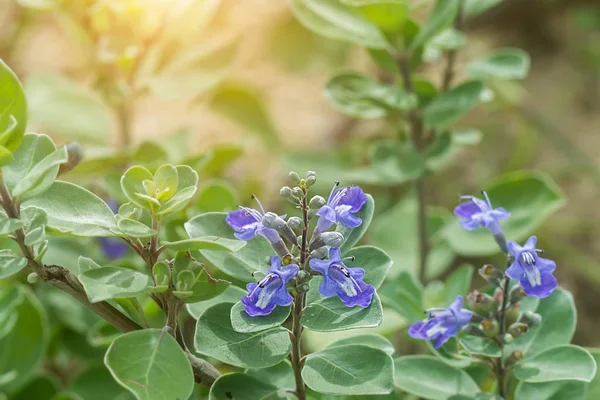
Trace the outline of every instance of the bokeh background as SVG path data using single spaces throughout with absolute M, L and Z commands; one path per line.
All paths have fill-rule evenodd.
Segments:
M 395 135 L 403 123 L 351 119 L 334 109 L 324 96 L 324 86 L 334 73 L 347 68 L 386 78 L 365 51 L 349 44 L 317 36 L 297 23 L 286 0 L 0 0 L 0 57 L 19 75 L 28 95 L 31 130 L 48 134 L 60 144 L 75 140 L 84 146 L 85 158 L 81 165 L 64 178 L 93 184 L 107 197 L 113 197 L 114 178 L 126 163 L 161 163 L 166 160 L 192 163 L 202 170 L 201 185 L 216 185 L 228 192 L 218 205 L 206 198 L 199 208 L 224 210 L 249 201 L 251 192 L 257 194 L 267 206 L 281 210 L 286 207 L 277 194 L 291 167 L 301 174 L 310 169 L 319 173 L 319 188 L 325 196 L 336 179 L 354 183 L 348 171 L 367 164 L 369 143 Z M 600 2 L 592 0 L 503 0 L 482 14 L 467 17 L 465 24 L 468 42 L 459 54 L 457 72 L 463 62 L 500 47 L 519 47 L 531 55 L 530 76 L 519 82 L 505 82 L 492 88 L 493 98 L 469 114 L 460 124 L 482 131 L 481 141 L 453 152 L 444 169 L 430 179 L 427 196 L 429 204 L 450 210 L 457 204 L 457 194 L 477 193 L 496 177 L 512 171 L 536 169 L 551 175 L 568 201 L 536 231 L 544 250 L 558 263 L 557 275 L 562 285 L 573 292 L 579 313 L 575 344 L 599 347 L 600 312 L 596 303 L 600 293 L 600 213 L 596 211 L 600 185 Z M 411 190 L 408 184 L 374 185 L 362 185 L 377 198 L 376 218 L 383 215 Z M 83 241 L 78 249 L 64 247 L 57 241 L 55 258 L 77 258 L 77 250 L 93 252 Z M 400 218 L 394 221 L 398 229 L 388 233 L 401 242 L 412 227 Z M 433 62 L 418 71 L 437 82 L 442 72 Z M 427 16 L 429 1 L 412 1 L 417 18 Z M 445 275 L 467 259 L 453 255 Z M 475 266 L 501 258 L 468 258 Z M 474 277 L 474 288 L 485 282 Z

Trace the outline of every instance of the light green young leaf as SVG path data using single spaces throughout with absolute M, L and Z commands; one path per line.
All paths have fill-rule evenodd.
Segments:
M 90 258 L 80 256 L 78 260 L 78 271 L 77 276 L 82 273 L 92 269 L 96 269 L 103 268 L 95 262 L 95 261 Z
M 503 176 L 491 183 L 486 189 L 494 207 L 503 207 L 511 213 L 511 217 L 501 223 L 506 236 L 511 239 L 519 242 L 525 239 L 541 225 L 547 217 L 563 206 L 565 202 L 564 196 L 560 189 L 550 177 L 540 172 L 520 171 Z M 487 256 L 501 251 L 487 230 L 482 228 L 471 231 L 467 231 L 459 225 L 457 217 L 442 233 L 453 250 L 462 255 L 469 256 Z M 518 197 L 513 194 L 519 193 Z
M 121 233 L 128 237 L 141 238 L 149 237 L 156 234 L 158 232 L 153 229 L 142 223 L 132 219 L 120 219 L 117 223 L 118 228 Z
M 0 235 L 5 235 L 15 231 L 16 230 L 24 227 L 24 222 L 18 219 L 14 219 L 8 218 L 4 212 L 0 212 Z
M 515 390 L 514 399 L 519 400 L 543 399 L 546 400 L 567 400 L 565 399 L 581 400 L 586 399 L 587 389 L 588 384 L 580 381 L 559 381 L 555 382 L 533 383 L 522 382 L 518 384 Z M 596 400 L 592 398 L 591 400 Z
M 426 106 L 423 111 L 423 116 L 426 126 L 437 129 L 444 129 L 459 119 L 479 103 L 483 85 L 481 81 L 468 81 L 443 93 L 437 97 Z
M 231 285 L 222 293 L 212 298 L 205 301 L 198 302 L 190 304 L 187 304 L 187 309 L 190 314 L 193 318 L 198 319 L 202 314 L 206 310 L 216 304 L 225 303 L 235 303 L 239 301 L 243 296 L 247 295 L 247 291 L 236 286 Z
M 0 279 L 4 279 L 9 277 L 17 273 L 23 269 L 27 264 L 27 259 L 16 255 L 10 249 L 4 249 L 0 251 Z
M 156 185 L 157 197 L 158 201 L 164 201 L 170 199 L 176 192 L 179 184 L 178 173 L 177 168 L 170 164 L 165 164 L 158 168 L 154 175 L 154 184 Z
M 267 382 L 259 380 L 246 374 L 238 372 L 221 375 L 210 388 L 209 400 L 251 400 L 262 399 L 267 400 L 271 399 L 288 400 L 293 400 L 297 398 L 287 390 L 282 389 Z
M 33 167 L 26 174 L 16 185 L 13 189 L 12 195 L 19 198 L 22 201 L 38 196 L 47 190 L 53 183 L 57 176 L 60 164 L 67 162 L 68 160 L 67 148 L 64 146 L 47 156 Z
M 383 31 L 392 33 L 400 31 L 402 29 L 409 12 L 409 3 L 405 0 L 341 0 L 342 4 L 352 7 L 353 11 L 367 21 L 375 25 Z
M 79 279 L 84 287 L 89 300 L 93 303 L 115 298 L 120 298 L 133 297 L 148 291 L 152 283 L 152 279 L 149 275 L 126 268 L 114 267 L 103 267 L 98 269 L 94 268 L 80 273 Z
M 497 49 L 493 52 L 468 64 L 465 68 L 467 73 L 473 78 L 486 79 L 496 78 L 503 79 L 522 79 L 526 77 L 528 73 L 530 65 L 530 57 L 524 50 L 515 48 Z
M 350 42 L 363 47 L 379 49 L 385 49 L 390 46 L 383 35 L 376 26 L 352 11 L 349 7 L 345 6 L 338 0 L 290 0 L 292 10 L 300 23 L 310 30 L 322 36 L 334 39 Z
M 203 250 L 218 251 L 237 252 L 245 246 L 247 242 L 234 239 L 230 239 L 214 236 L 204 236 L 199 238 L 186 239 L 174 242 L 161 242 L 164 246 L 175 251 L 190 251 Z
M 121 179 L 121 187 L 126 197 L 134 204 L 143 208 L 149 208 L 150 204 L 147 200 L 143 200 L 135 194 L 147 194 L 143 184 L 144 181 L 153 181 L 154 178 L 151 172 L 140 166 L 132 166 L 123 175 Z
M 188 186 L 183 189 L 178 191 L 174 196 L 161 205 L 159 210 L 158 215 L 164 215 L 169 213 L 173 213 L 181 210 L 185 208 L 189 203 L 196 192 L 197 188 L 196 186 Z
M 302 371 L 302 376 L 307 386 L 320 393 L 349 395 L 363 395 L 386 394 L 391 393 L 393 389 L 393 376 L 394 368 L 392 358 L 385 352 L 377 348 L 363 345 L 352 344 L 338 347 L 327 348 L 319 352 L 308 355 Z
M 288 356 L 290 349 L 289 332 L 281 327 L 274 327 L 260 332 L 246 333 L 240 333 L 233 330 L 230 319 L 232 303 L 221 303 L 212 306 L 201 314 L 196 327 L 195 342 L 195 347 L 198 352 L 204 355 L 215 358 L 225 363 L 241 367 L 252 368 L 263 368 L 277 364 Z
M 478 386 L 466 372 L 448 365 L 442 361 L 432 356 L 426 356 L 416 355 L 414 356 L 404 356 L 395 360 L 394 383 L 396 387 L 413 395 L 429 399 L 440 400 L 444 400 L 451 396 L 456 394 L 473 395 L 480 391 Z
M 251 317 L 246 312 L 243 304 L 238 301 L 231 309 L 231 320 L 232 328 L 237 332 L 243 333 L 258 332 L 282 325 L 285 322 L 289 315 L 291 310 L 290 306 L 285 307 L 277 306 L 273 312 L 266 316 L 261 316 Z
M 56 147 L 52 140 L 47 135 L 32 133 L 27 133 L 22 140 L 22 144 L 14 153 L 15 160 L 9 165 L 3 168 L 3 174 L 5 182 L 11 193 L 15 187 L 29 172 L 32 168 L 43 160 L 47 156 L 56 151 Z
M 460 343 L 469 353 L 477 355 L 483 355 L 487 357 L 501 357 L 501 351 L 498 344 L 491 339 L 473 336 L 465 336 L 464 338 L 460 339 Z
M 200 273 L 196 278 L 196 282 L 192 288 L 192 294 L 185 299 L 186 303 L 204 302 L 220 295 L 226 290 L 227 290 L 231 283 L 227 281 L 213 278 L 207 273 L 205 269 L 202 269 Z
M 580 347 L 572 345 L 563 345 L 550 348 L 532 357 L 527 357 L 515 365 L 514 370 L 515 377 L 521 381 L 533 383 L 558 381 L 565 380 L 574 380 L 578 381 L 591 382 L 596 373 L 596 362 L 590 353 L 586 350 Z
M 124 334 L 115 339 L 107 351 L 104 362 L 117 382 L 135 395 L 138 400 L 188 399 L 194 389 L 194 382 L 193 371 L 186 355 L 173 337 L 164 329 L 145 329 Z M 137 360 L 133 364 L 131 360 Z
M 422 45 L 435 36 L 445 28 L 452 23 L 457 13 L 460 4 L 460 0 L 437 0 L 433 9 L 429 15 L 428 19 L 420 29 L 416 37 L 412 41 L 410 47 L 413 50 Z
M 48 228 L 75 236 L 114 236 L 113 232 L 118 230 L 114 215 L 106 203 L 94 194 L 83 188 L 68 182 L 57 181 L 41 196 L 31 199 L 24 203 L 22 207 L 35 206 L 44 210 L 48 217 Z
M 30 76 L 27 81 L 25 87 L 29 103 L 30 121 L 30 126 L 43 128 L 43 131 L 88 143 L 107 144 L 110 136 L 106 133 L 111 132 L 111 121 L 109 109 L 94 92 L 63 76 L 46 74 Z
M 393 355 L 395 351 L 394 347 L 390 341 L 384 337 L 378 334 L 362 334 L 335 341 L 327 345 L 326 348 L 331 348 L 347 346 L 348 345 L 359 344 L 371 347 L 376 348 L 383 351 L 387 354 L 391 356 Z
M 22 87 L 17 77 L 4 61 L 0 60 L 0 146 L 6 149 L 10 152 L 14 152 L 19 146 L 23 137 L 28 121 L 27 104 Z

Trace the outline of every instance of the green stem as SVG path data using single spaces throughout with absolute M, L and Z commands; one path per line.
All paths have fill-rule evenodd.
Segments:
M 507 330 L 506 323 L 506 312 L 508 304 L 510 280 L 507 276 L 503 285 L 503 295 L 501 307 L 499 313 L 499 345 L 502 356 L 504 352 L 504 336 Z M 499 396 L 506 399 L 505 365 L 504 364 L 503 357 L 498 357 L 495 362 L 498 391 Z M 509 264 L 507 267 L 511 264 L 509 260 Z

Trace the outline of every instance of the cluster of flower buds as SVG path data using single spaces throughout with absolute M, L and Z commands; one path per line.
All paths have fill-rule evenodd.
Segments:
M 362 225 L 362 219 L 356 215 L 367 201 L 367 195 L 358 187 L 338 187 L 339 183 L 335 183 L 328 200 L 318 195 L 309 198 L 309 188 L 318 180 L 315 172 L 309 171 L 303 179 L 294 171 L 288 175 L 297 186 L 292 187 L 284 186 L 279 194 L 302 211 L 302 217 L 282 215 L 266 211 L 254 195 L 260 210 L 244 207 L 227 215 L 226 221 L 235 232 L 235 237 L 241 240 L 250 240 L 258 235 L 267 238 L 278 256 L 269 257 L 270 268 L 267 274 L 254 274 L 255 278 L 261 278 L 259 282 L 247 284 L 248 294 L 241 299 L 249 316 L 262 316 L 270 314 L 276 306 L 288 306 L 293 300 L 293 296 L 308 291 L 308 282 L 313 275 L 323 275 L 323 280 L 318 292 L 324 297 L 337 296 L 348 307 L 367 307 L 372 301 L 375 291 L 374 287 L 362 281 L 365 271 L 361 268 L 349 268 L 343 262 L 354 257 L 342 258 L 340 249 L 345 239 L 343 234 L 337 228 L 342 227 L 352 229 Z M 318 218 L 312 235 L 308 236 L 308 226 L 313 218 Z

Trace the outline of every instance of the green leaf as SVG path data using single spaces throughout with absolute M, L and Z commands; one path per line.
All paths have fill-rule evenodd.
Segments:
M 200 96 L 221 83 L 229 74 L 238 49 L 239 41 L 230 39 L 224 40 L 220 39 L 207 43 L 205 42 L 190 48 L 172 60 L 148 79 L 146 83 L 153 92 L 165 101 L 171 101 Z
M 225 181 L 221 180 L 214 180 L 201 188 L 196 203 L 197 207 L 204 212 L 222 212 L 235 210 L 240 201 L 235 189 L 232 185 Z
M 597 398 L 600 394 L 600 374 L 596 373 L 596 375 L 589 385 L 589 390 L 586 399 L 593 400 Z M 597 367 L 600 362 L 600 353 L 599 349 L 595 348 L 589 348 L 587 349 L 595 360 Z
M 27 104 L 23 90 L 18 78 L 5 62 L 0 59 L 0 145 L 13 153 L 19 146 L 23 137 L 28 121 Z
M 151 277 L 143 273 L 131 269 L 116 267 L 103 267 L 98 269 L 94 268 L 83 272 L 78 276 L 85 289 L 88 299 L 93 303 L 115 298 L 120 298 L 133 297 L 139 294 L 145 293 L 149 288 L 151 284 Z
M 304 311 L 301 321 L 302 325 L 306 328 L 315 331 L 326 332 L 343 330 L 357 328 L 376 327 L 380 325 L 383 319 L 383 312 L 380 299 L 376 293 L 369 307 L 363 308 L 357 306 L 350 308 L 344 305 L 338 297 L 321 298 L 308 304 Z M 310 291 L 317 292 L 322 277 L 316 277 L 311 280 Z
M 424 44 L 439 33 L 446 27 L 452 23 L 457 13 L 460 4 L 460 0 L 437 0 L 433 9 L 430 13 L 428 19 L 420 29 L 418 33 L 411 43 L 410 47 L 413 51 L 418 47 Z
M 565 380 L 574 380 L 587 382 L 591 382 L 596 373 L 596 364 L 594 359 L 588 351 L 580 347 L 572 345 L 563 345 L 548 349 L 531 357 L 527 357 L 515 365 L 514 370 L 515 377 L 521 381 L 533 383 L 546 382 Z
M 245 130 L 259 138 L 264 145 L 271 150 L 279 148 L 281 144 L 277 131 L 271 119 L 262 99 L 260 94 L 254 90 L 241 84 L 229 84 L 223 86 L 215 93 L 210 102 L 210 107 L 215 111 L 222 114 L 236 123 Z
M 0 235 L 5 235 L 13 232 L 16 230 L 24 227 L 24 222 L 18 219 L 14 219 L 8 218 L 6 214 L 0 211 Z
M 166 247 L 175 251 L 184 251 L 207 250 L 216 251 L 237 252 L 245 246 L 247 242 L 235 239 L 230 239 L 214 236 L 204 236 L 199 238 L 186 239 L 174 242 L 165 242 L 167 241 L 160 242 Z
M 247 369 L 246 374 L 262 382 L 271 384 L 279 388 L 291 390 L 295 390 L 295 381 L 293 369 L 289 360 L 285 360 L 271 367 L 256 369 Z
M 140 166 L 132 166 L 123 175 L 121 179 L 121 187 L 126 197 L 133 203 L 143 208 L 150 208 L 150 202 L 141 200 L 136 194 L 141 193 L 146 195 L 146 191 L 143 185 L 143 181 L 153 181 L 154 179 L 152 173 L 145 168 Z
M 378 334 L 362 334 L 338 340 L 326 346 L 328 348 L 342 347 L 347 345 L 351 345 L 358 344 L 376 348 L 383 351 L 387 354 L 391 356 L 394 354 L 395 350 L 392 344 L 389 340 L 382 336 Z
M 482 355 L 488 357 L 501 357 L 501 351 L 498 344 L 491 339 L 473 336 L 466 336 L 460 339 L 460 344 L 470 353 L 476 355 Z
M 12 153 L 6 148 L 2 146 L 0 146 L 0 167 L 4 167 L 10 164 L 14 161 L 14 157 Z
M 491 8 L 498 5 L 503 0 L 465 0 L 464 10 L 465 14 L 469 16 L 473 16 L 481 14 Z
M 263 331 L 267 329 L 280 326 L 285 322 L 289 315 L 291 310 L 290 306 L 285 307 L 277 306 L 273 312 L 266 316 L 261 316 L 251 317 L 246 313 L 244 305 L 238 301 L 231 309 L 231 316 L 230 314 L 232 328 L 237 332 L 244 333 Z
M 52 379 L 50 379 L 44 376 L 38 376 L 32 380 L 27 383 L 27 385 L 18 392 L 10 397 L 11 400 L 20 400 L 43 399 L 49 399 L 53 397 L 57 392 L 57 386 L 56 382 Z
M 188 303 L 194 303 L 209 300 L 220 295 L 230 286 L 230 282 L 224 280 L 212 278 L 205 269 L 202 269 L 200 273 L 196 278 L 196 282 L 192 288 L 192 294 L 184 299 Z
M 478 386 L 468 374 L 461 370 L 450 366 L 435 357 L 415 355 L 416 356 L 404 356 L 395 360 L 394 383 L 396 387 L 409 393 L 423 398 L 444 400 L 455 394 L 474 395 L 480 391 Z
M 211 263 L 217 268 L 231 276 L 246 282 L 250 282 L 254 281 L 252 275 L 257 269 L 268 270 L 265 259 L 273 254 L 273 250 L 268 240 L 260 236 L 257 236 L 246 244 L 242 249 L 234 253 L 225 252 L 223 251 L 201 250 L 201 254 Z M 191 238 L 197 238 L 205 236 L 216 236 L 224 239 L 237 240 L 234 235 L 234 231 L 225 221 L 227 213 L 208 213 L 197 216 L 184 224 L 185 228 L 188 234 Z
M 142 223 L 135 220 L 125 218 L 127 219 L 120 219 L 117 223 L 118 228 L 120 232 L 129 237 L 140 238 L 144 238 L 149 237 L 154 235 L 158 232 L 153 229 Z
M 486 188 L 488 194 L 494 207 L 505 207 L 511 214 L 510 218 L 501 223 L 506 236 L 512 240 L 519 242 L 525 239 L 541 225 L 547 217 L 563 206 L 565 202 L 563 194 L 549 176 L 538 172 L 521 171 L 509 174 L 501 177 Z M 442 233 L 454 251 L 465 256 L 487 256 L 498 252 L 499 248 L 487 230 L 483 228 L 479 228 L 473 231 L 467 231 L 461 227 L 457 219 L 452 223 Z
M 217 176 L 223 174 L 228 167 L 244 153 L 244 149 L 243 145 L 237 144 L 228 144 L 215 146 L 204 153 L 194 162 L 184 162 L 184 164 L 196 164 L 195 169 L 201 176 Z
M 78 271 L 77 276 L 82 273 L 92 269 L 96 269 L 103 268 L 95 262 L 95 261 L 90 258 L 80 256 L 78 260 Z
M 88 368 L 74 378 L 70 384 L 69 390 L 79 396 L 84 400 L 102 400 L 111 399 L 126 400 L 133 397 L 118 384 L 115 381 L 107 368 L 103 365 L 99 365 Z
M 25 87 L 29 104 L 30 126 L 36 127 L 43 131 L 66 138 L 79 140 L 86 143 L 107 144 L 110 138 L 107 133 L 111 131 L 111 118 L 109 109 L 94 92 L 69 79 L 62 76 L 45 74 L 41 75 L 30 76 L 27 81 Z
M 308 355 L 302 371 L 302 377 L 308 387 L 320 393 L 335 394 L 360 395 L 385 394 L 391 393 L 393 389 L 393 374 L 394 368 L 392 358 L 382 350 L 369 346 L 355 344 L 338 347 L 327 348 L 319 352 Z
M 377 26 L 383 31 L 393 33 L 401 30 L 409 12 L 409 4 L 404 0 L 341 0 L 342 4 L 353 6 L 352 10 L 366 20 Z
M 418 205 L 413 194 L 405 199 L 386 212 L 378 215 L 372 223 L 369 232 L 370 242 L 386 252 L 394 262 L 393 266 L 388 274 L 390 278 L 396 277 L 403 271 L 408 271 L 417 276 L 419 261 L 419 248 L 417 210 Z M 447 210 L 436 208 L 429 208 L 427 213 L 428 231 L 430 238 L 430 248 L 426 271 L 426 276 L 430 279 L 435 277 L 444 271 L 450 264 L 454 258 L 454 254 L 445 240 L 440 235 L 444 230 L 450 216 Z
M 384 305 L 391 308 L 411 322 L 422 320 L 424 316 L 423 295 L 423 285 L 418 281 L 414 275 L 406 271 L 402 271 L 393 281 L 388 281 L 380 288 L 378 292 Z
M 27 264 L 27 259 L 16 255 L 10 249 L 0 250 L 0 279 L 4 279 L 9 277 L 17 273 L 23 269 Z
M 483 85 L 481 81 L 468 81 L 443 93 L 437 97 L 426 106 L 423 111 L 423 116 L 426 126 L 436 129 L 443 129 L 455 122 L 479 103 Z
M 363 268 L 365 271 L 365 275 L 363 279 L 366 283 L 370 284 L 376 288 L 376 289 L 380 287 L 393 263 L 389 256 L 379 248 L 372 246 L 361 246 L 352 249 L 343 256 L 348 257 L 354 256 L 355 260 L 347 260 L 344 262 L 347 267 L 352 268 Z
M 326 86 L 325 93 L 325 97 L 329 100 L 331 104 L 344 113 L 352 117 L 362 119 L 373 119 L 383 117 L 394 111 L 411 109 L 417 107 L 417 99 L 415 95 L 409 93 L 398 87 L 382 84 L 375 80 L 360 73 L 352 72 L 343 72 L 330 79 Z
M 522 79 L 526 77 L 529 71 L 530 63 L 530 57 L 524 50 L 515 48 L 497 49 L 493 52 L 468 64 L 465 68 L 467 73 L 473 78 L 486 79 L 494 78 L 505 79 Z
M 522 382 L 518 384 L 515 390 L 514 399 L 519 400 L 543 399 L 546 400 L 582 400 L 586 398 L 587 389 L 587 385 L 585 382 L 577 381 L 559 381 L 557 382 L 533 383 Z
M 29 170 L 21 180 L 16 185 L 13 189 L 12 194 L 14 197 L 18 197 L 21 201 L 38 196 L 47 190 L 53 183 L 57 176 L 60 164 L 64 163 L 68 161 L 68 155 L 66 147 L 64 146 L 47 156 Z
M 229 286 L 224 292 L 210 299 L 201 302 L 197 302 L 192 304 L 187 304 L 187 309 L 190 314 L 193 318 L 197 319 L 209 308 L 216 304 L 225 303 L 234 303 L 238 302 L 241 298 L 247 294 L 247 291 L 238 287 L 234 286 Z
M 50 329 L 46 314 L 37 297 L 27 288 L 20 285 L 14 285 L 11 287 L 0 288 L 0 321 L 4 312 L 16 315 L 16 320 L 11 330 L 0 339 L 0 380 L 2 384 L 2 389 L 10 393 L 16 391 L 26 383 L 32 376 L 38 372 L 45 357 L 50 337 Z
M 158 215 L 164 215 L 170 213 L 174 213 L 178 211 L 183 210 L 189 203 L 196 192 L 197 188 L 196 186 L 190 186 L 178 191 L 173 197 L 161 205 Z M 196 179 L 197 181 L 197 174 Z
M 367 198 L 367 201 L 355 216 L 361 218 L 362 222 L 360 226 L 353 229 L 344 227 L 340 224 L 336 230 L 344 236 L 345 240 L 340 249 L 343 256 L 355 245 L 356 245 L 365 233 L 369 226 L 372 220 L 375 206 L 373 198 L 370 194 L 366 194 Z
M 14 153 L 15 160 L 9 165 L 3 168 L 3 174 L 5 182 L 11 193 L 20 181 L 30 172 L 32 168 L 43 160 L 47 156 L 56 151 L 55 145 L 51 139 L 45 135 L 33 133 L 27 133 L 22 140 L 22 144 Z
M 254 400 L 259 399 L 268 400 L 283 399 L 292 400 L 297 398 L 286 390 L 285 390 L 242 373 L 236 372 L 220 376 L 213 384 L 210 389 L 209 400 Z
M 449 304 L 453 302 L 458 295 L 465 297 L 470 288 L 471 281 L 474 271 L 474 267 L 468 264 L 464 264 L 460 266 L 449 275 L 445 282 L 446 294 L 446 303 Z
M 292 10 L 300 23 L 310 30 L 320 35 L 328 38 L 350 42 L 363 47 L 379 49 L 385 49 L 390 46 L 383 35 L 376 26 L 355 13 L 349 8 L 340 3 L 338 0 L 290 0 Z
M 170 199 L 174 195 L 177 190 L 179 184 L 178 171 L 173 165 L 169 164 L 164 164 L 158 168 L 154 175 L 154 182 L 156 186 L 157 194 L 157 199 L 160 201 L 164 201 Z
M 240 333 L 233 330 L 230 319 L 232 303 L 220 303 L 209 308 L 200 315 L 196 328 L 195 341 L 195 348 L 200 353 L 231 365 L 250 368 L 261 368 L 274 365 L 286 358 L 290 351 L 290 344 L 288 331 L 280 327 L 274 327 L 260 332 Z
M 517 338 L 510 344 L 505 347 L 505 356 L 516 350 L 521 350 L 527 358 L 553 347 L 570 343 L 575 331 L 576 323 L 576 311 L 574 302 L 571 293 L 561 288 L 557 288 L 549 297 L 545 298 L 540 301 L 536 311 L 542 316 L 542 321 L 536 326 L 531 327 L 526 335 Z
M 165 329 L 146 329 L 127 333 L 116 338 L 107 351 L 104 362 L 117 382 L 135 395 L 138 400 L 187 399 L 192 393 L 194 389 L 194 378 L 191 366 L 185 354 L 176 341 Z M 135 359 L 135 363 L 130 362 Z
M 44 210 L 48 217 L 48 228 L 75 236 L 114 236 L 112 232 L 118 230 L 114 215 L 106 203 L 94 194 L 83 188 L 69 182 L 56 181 L 42 196 L 29 200 L 23 204 L 23 207 L 30 206 L 35 206 Z

